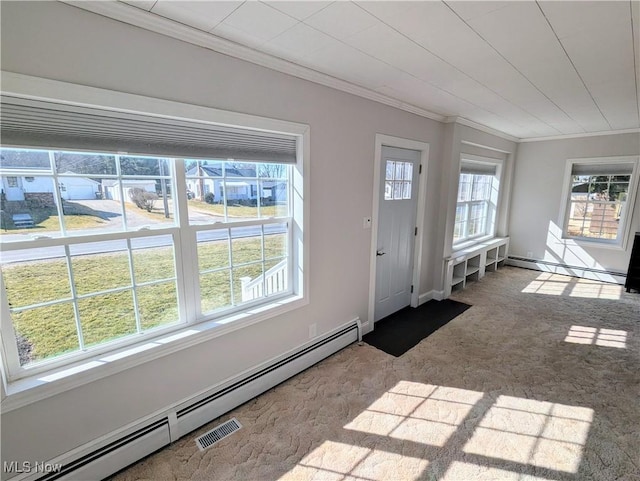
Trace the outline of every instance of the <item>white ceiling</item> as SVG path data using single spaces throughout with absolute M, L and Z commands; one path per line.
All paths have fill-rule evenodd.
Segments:
M 640 129 L 640 1 L 575 2 L 571 1 L 410 1 L 362 1 L 209 1 L 131 0 L 102 7 L 101 14 L 129 9 L 126 21 L 146 28 L 170 20 L 350 83 L 376 93 L 374 97 L 435 113 L 443 117 L 464 118 L 521 139 L 633 129 Z M 78 7 L 95 2 L 72 2 Z

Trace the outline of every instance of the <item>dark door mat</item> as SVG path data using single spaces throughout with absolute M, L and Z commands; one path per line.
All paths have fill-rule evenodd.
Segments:
M 440 301 L 432 300 L 417 308 L 407 307 L 375 323 L 375 330 L 362 337 L 365 342 L 395 357 L 399 357 L 441 327 L 471 307 L 471 305 L 447 299 Z

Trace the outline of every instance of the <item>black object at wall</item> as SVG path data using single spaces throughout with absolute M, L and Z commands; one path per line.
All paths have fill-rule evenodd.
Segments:
M 632 289 L 640 292 L 640 232 L 636 232 L 628 270 L 625 284 L 626 292 L 631 292 Z

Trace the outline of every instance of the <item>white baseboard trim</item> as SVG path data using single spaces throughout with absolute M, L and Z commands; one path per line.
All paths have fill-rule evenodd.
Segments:
M 417 305 L 421 305 L 431 300 L 436 300 L 441 301 L 444 297 L 444 291 L 442 291 L 432 290 L 427 292 L 419 295 L 419 304 Z
M 356 318 L 291 350 L 240 373 L 235 376 L 166 407 L 50 460 L 37 463 L 61 468 L 52 472 L 24 472 L 8 479 L 15 481 L 46 481 L 74 479 L 103 479 L 176 440 L 203 425 L 223 415 L 236 407 L 274 387 L 353 343 L 358 341 L 364 328 L 360 326 L 360 320 Z
M 543 272 L 547 272 L 598 281 L 623 285 L 626 280 L 626 274 L 618 272 L 591 268 L 573 266 L 542 260 L 531 259 L 519 257 L 508 257 L 506 264 L 512 266 L 535 270 Z

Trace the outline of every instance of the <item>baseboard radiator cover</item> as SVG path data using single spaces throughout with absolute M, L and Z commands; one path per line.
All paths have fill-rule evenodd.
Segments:
M 120 433 L 105 437 L 100 446 L 92 450 L 86 445 L 86 449 L 80 448 L 52 460 L 48 463 L 62 466 L 60 470 L 48 473 L 26 473 L 9 478 L 13 481 L 40 481 L 94 479 L 104 479 L 137 461 L 272 388 L 360 339 L 360 319 L 354 320 L 283 355 L 261 365 L 186 401 L 170 407 L 161 416 L 153 415 L 153 421 L 146 420 L 133 428 L 127 429 L 127 434 Z
M 626 274 L 621 272 L 593 268 L 574 266 L 566 264 L 543 260 L 514 256 L 509 256 L 506 263 L 511 266 L 524 268 L 546 272 L 550 272 L 575 277 L 624 285 L 626 278 Z

